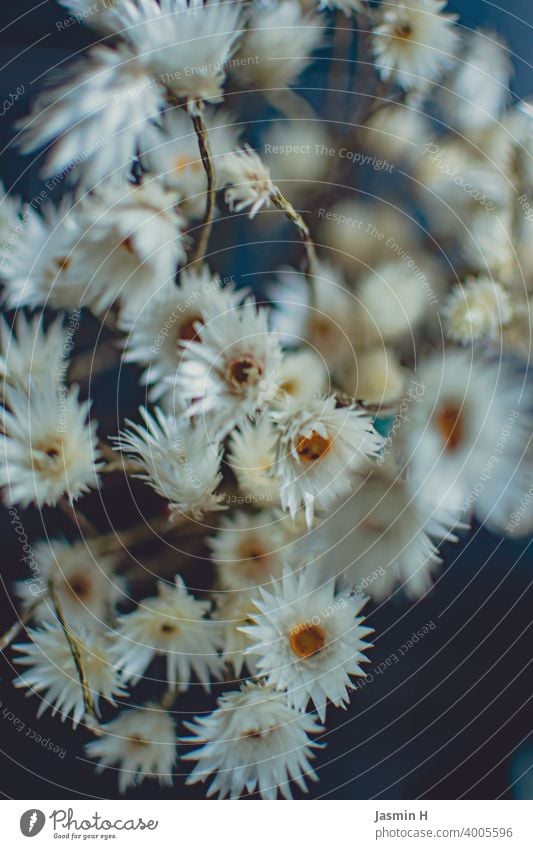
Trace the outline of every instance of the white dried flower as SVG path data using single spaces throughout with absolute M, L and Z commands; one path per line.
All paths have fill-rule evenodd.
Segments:
M 194 723 L 184 723 L 194 736 L 182 739 L 185 743 L 200 744 L 200 748 L 182 756 L 182 760 L 194 760 L 198 762 L 187 780 L 188 785 L 205 781 L 213 772 L 217 774 L 207 790 L 208 797 L 218 793 L 221 798 L 238 799 L 244 792 L 251 793 L 257 790 L 263 799 L 276 800 L 278 790 L 285 799 L 292 799 L 290 781 L 294 782 L 302 791 L 306 791 L 306 778 L 315 781 L 319 779 L 311 765 L 314 748 L 320 748 L 320 744 L 311 742 L 309 736 L 323 731 L 314 714 L 301 713 L 289 707 L 284 696 L 259 683 L 246 682 L 240 691 L 226 693 L 219 698 L 216 711 L 206 716 L 197 716 Z
M 362 595 L 344 593 L 336 594 L 333 580 L 319 586 L 316 580 L 316 570 L 308 567 L 296 575 L 286 571 L 281 582 L 276 583 L 271 590 L 260 589 L 260 600 L 256 601 L 257 612 L 252 616 L 256 623 L 242 629 L 252 639 L 249 651 L 257 655 L 256 661 L 257 669 L 276 690 L 286 691 L 290 706 L 303 711 L 311 701 L 323 723 L 328 700 L 337 707 L 345 707 L 349 702 L 350 678 L 365 675 L 359 664 L 368 660 L 363 653 L 370 645 L 363 640 L 373 630 L 362 626 L 365 617 L 358 616 L 366 600 Z
M 85 716 L 84 695 L 69 643 L 62 628 L 56 620 L 37 629 L 27 629 L 31 642 L 12 646 L 21 655 L 14 660 L 17 665 L 28 667 L 14 682 L 16 688 L 28 688 L 32 693 L 40 696 L 41 702 L 37 711 L 37 717 L 41 716 L 48 707 L 52 707 L 52 716 L 59 712 L 63 722 L 70 714 L 75 729 Z M 75 640 L 81 659 L 88 686 L 97 712 L 101 697 L 114 706 L 115 698 L 127 695 L 120 681 L 117 671 L 110 660 L 110 641 L 107 634 L 93 631 L 76 631 L 70 635 Z
M 94 628 L 114 613 L 117 604 L 124 596 L 125 580 L 116 573 L 117 563 L 116 555 L 101 553 L 97 540 L 85 540 L 71 543 L 61 539 L 39 541 L 32 546 L 32 577 L 25 581 L 18 581 L 14 587 L 26 610 L 32 607 L 39 596 L 41 602 L 33 612 L 33 618 L 40 622 L 55 618 L 55 610 L 46 592 L 49 580 L 53 578 L 56 592 L 60 601 L 62 611 L 68 623 L 73 626 L 85 626 Z
M 175 387 L 189 404 L 187 414 L 198 418 L 199 426 L 221 438 L 248 417 L 253 418 L 277 393 L 279 386 L 279 372 L 282 356 L 278 338 L 268 330 L 268 311 L 257 306 L 251 297 L 240 307 L 221 313 L 215 311 L 213 315 L 205 315 L 205 324 L 198 328 L 198 339 L 188 343 L 175 378 L 169 378 L 169 384 Z
M 22 151 L 28 153 L 56 141 L 46 162 L 45 175 L 64 174 L 72 170 L 72 176 L 88 187 L 93 187 L 113 175 L 129 173 L 138 148 L 139 141 L 148 123 L 157 119 L 165 103 L 165 89 L 155 82 L 150 73 L 125 45 L 119 44 L 115 47 L 97 45 L 70 67 L 67 81 L 64 71 L 56 72 L 51 78 L 51 85 L 34 100 L 31 114 L 18 125 L 23 130 Z
M 137 786 L 147 779 L 155 779 L 163 786 L 172 786 L 172 770 L 177 757 L 177 740 L 173 722 L 169 713 L 156 704 L 148 703 L 142 707 L 121 712 L 114 720 L 101 726 L 101 736 L 86 745 L 86 751 L 89 757 L 100 761 L 96 768 L 96 773 L 102 773 L 106 767 L 112 767 L 118 771 L 118 786 L 120 794 L 124 794 L 128 788 Z
M 360 466 L 368 456 L 376 456 L 383 444 L 383 440 L 374 429 L 370 418 L 362 410 L 351 408 L 337 408 L 334 397 L 317 398 L 304 406 L 298 406 L 288 398 L 284 409 L 272 414 L 279 428 L 279 436 L 275 471 L 281 483 L 280 493 L 282 506 L 294 516 L 300 507 L 304 505 L 308 527 L 312 525 L 315 508 L 326 509 L 340 496 L 346 494 L 351 488 L 350 471 Z
M 288 395 L 296 402 L 302 406 L 315 397 L 327 393 L 331 387 L 327 368 L 323 359 L 311 347 L 294 351 L 285 352 L 279 374 L 280 392 Z
M 506 326 L 512 319 L 513 311 L 509 294 L 501 284 L 488 277 L 468 278 L 461 286 L 455 287 L 449 296 L 444 308 L 443 313 L 446 323 L 446 331 L 449 338 L 462 344 L 469 344 L 481 338 L 497 339 L 501 332 L 502 327 Z
M 380 265 L 366 274 L 359 282 L 356 294 L 358 305 L 358 336 L 359 344 L 384 344 L 397 342 L 403 337 L 413 333 L 429 310 L 430 296 L 434 294 L 431 284 L 435 285 L 423 269 L 424 262 L 417 263 L 409 256 L 407 261 L 391 261 Z
M 240 489 L 251 502 L 260 507 L 264 503 L 274 506 L 279 503 L 279 495 L 280 483 L 273 470 L 276 458 L 277 431 L 268 415 L 264 414 L 254 422 L 246 421 L 231 433 L 228 451 L 228 461 L 237 479 Z
M 272 89 L 281 88 L 293 84 L 301 73 L 311 62 L 310 54 L 321 45 L 323 37 L 323 23 L 317 15 L 305 11 L 298 0 L 267 0 L 253 5 L 247 29 L 240 48 L 239 80 L 242 86 Z
M 209 0 L 204 4 L 203 0 L 163 0 L 159 4 L 153 0 L 121 0 L 115 11 L 112 21 L 133 50 L 138 54 L 139 61 L 147 71 L 176 97 L 185 100 L 190 111 L 196 112 L 204 102 L 219 102 L 222 98 L 227 64 L 235 49 L 240 33 L 241 4 L 237 2 L 224 2 L 220 0 Z
M 250 640 L 241 630 L 243 626 L 252 624 L 251 614 L 255 611 L 254 601 L 255 595 L 254 590 L 242 590 L 237 592 L 229 592 L 219 593 L 215 596 L 216 608 L 213 618 L 219 623 L 222 649 L 222 660 L 227 666 L 231 666 L 235 676 L 240 677 L 246 667 L 252 675 L 257 673 L 252 655 L 244 655 L 250 644 Z
M 137 609 L 130 613 L 119 617 L 112 652 L 113 660 L 121 670 L 124 680 L 138 681 L 156 656 L 165 656 L 168 685 L 184 693 L 192 685 L 194 675 L 207 692 L 210 688 L 211 677 L 218 677 L 221 667 L 219 654 L 220 636 L 218 624 L 206 618 L 211 606 L 210 602 L 198 600 L 188 592 L 181 577 L 176 575 L 174 584 L 158 581 L 158 595 L 141 600 Z
M 34 387 L 29 396 L 19 388 L 5 387 L 5 407 L 0 410 L 3 433 L 0 437 L 2 452 L 0 460 L 0 485 L 4 487 L 4 501 L 9 504 L 19 504 L 26 506 L 33 502 L 40 506 L 54 506 L 63 495 L 71 502 L 98 484 L 97 463 L 100 455 L 97 449 L 96 421 L 87 422 L 90 408 L 90 401 L 79 402 L 77 386 L 59 395 L 55 382 L 48 386 Z
M 466 48 L 460 57 L 451 77 L 441 94 L 441 100 L 445 116 L 451 126 L 467 133 L 491 127 L 500 117 L 510 96 L 509 85 L 513 69 L 508 49 L 494 34 L 475 31 L 466 35 Z
M 248 209 L 248 217 L 253 218 L 259 210 L 270 205 L 272 197 L 279 192 L 271 179 L 270 172 L 256 152 L 251 147 L 247 146 L 234 152 L 229 153 L 222 157 L 219 168 L 220 184 L 227 187 L 225 193 L 225 199 L 231 211 L 238 213 Z
M 32 384 L 39 386 L 48 380 L 51 375 L 60 378 L 60 371 L 66 375 L 69 351 L 61 316 L 44 329 L 43 315 L 37 315 L 31 321 L 22 313 L 18 313 L 12 327 L 4 319 L 0 320 L 0 378 L 13 385 L 28 390 Z M 61 368 L 65 359 L 64 369 Z
M 78 264 L 77 246 L 81 233 L 80 229 L 79 212 L 73 208 L 68 200 L 64 199 L 57 207 L 45 202 L 37 212 L 31 205 L 24 208 L 19 228 L 9 242 L 0 271 L 0 275 L 5 285 L 5 299 L 9 307 L 16 308 L 23 306 L 50 306 L 58 308 L 79 308 L 82 303 L 86 282 Z
M 391 79 L 406 90 L 422 87 L 439 77 L 444 69 L 453 63 L 458 44 L 458 36 L 453 26 L 457 19 L 456 15 L 442 13 L 448 0 L 402 0 L 383 5 L 379 22 L 373 31 L 373 51 L 380 76 L 385 80 Z
M 123 320 L 137 317 L 153 295 L 174 280 L 178 266 L 185 258 L 184 219 L 176 208 L 176 194 L 166 189 L 154 178 L 139 185 L 110 183 L 92 195 L 82 208 L 83 235 L 78 262 L 83 271 L 87 286 L 85 301 L 97 312 L 107 309 L 113 302 L 119 300 Z
M 165 378 L 174 375 L 179 367 L 187 342 L 197 338 L 199 326 L 203 325 L 206 312 L 223 314 L 236 308 L 246 293 L 245 289 L 237 292 L 232 284 L 224 286 L 218 276 L 211 273 L 205 264 L 199 269 L 186 269 L 181 272 L 178 286 L 165 286 L 151 298 L 145 308 L 137 316 L 129 316 L 122 320 L 121 329 L 128 333 L 125 345 L 124 361 L 134 362 L 147 367 L 141 379 L 143 384 L 151 386 L 149 397 L 153 400 L 157 400 L 170 390 Z
M 344 392 L 351 398 L 363 401 L 371 405 L 386 408 L 391 405 L 397 406 L 402 399 L 406 380 L 406 374 L 392 349 L 381 346 L 377 346 L 357 351 L 354 363 L 348 363 L 339 378 L 340 385 Z
M 231 517 L 224 518 L 216 534 L 209 539 L 212 558 L 217 568 L 217 583 L 220 588 L 226 590 L 237 590 L 250 589 L 269 584 L 281 576 L 284 562 L 291 556 L 291 551 L 305 530 L 289 520 L 281 511 L 269 510 L 251 514 L 236 511 Z
M 432 574 L 441 562 L 434 539 L 439 544 L 445 540 L 457 540 L 451 529 L 458 524 L 458 518 L 443 510 L 434 510 L 432 503 L 390 463 L 372 465 L 353 480 L 352 493 L 336 506 L 323 521 L 317 533 L 324 540 L 325 552 L 321 559 L 326 577 L 340 579 L 350 587 L 365 591 L 379 601 L 391 595 L 399 584 L 410 597 L 419 597 L 430 587 Z
M 116 440 L 117 448 L 141 464 L 143 470 L 136 476 L 149 484 L 160 496 L 168 501 L 171 510 L 175 513 L 189 514 L 196 518 L 201 518 L 204 512 L 223 509 L 215 491 L 221 479 L 220 466 L 222 453 L 220 444 L 210 441 L 202 427 L 195 427 L 164 413 L 157 407 L 153 417 L 144 407 L 140 411 L 146 427 L 127 420 L 129 430 L 122 432 Z
M 523 463 L 523 458 L 533 427 L 529 404 L 525 396 L 523 381 L 508 362 L 481 357 L 473 358 L 470 350 L 452 348 L 443 353 L 426 358 L 417 370 L 416 378 L 425 388 L 419 402 L 409 407 L 410 427 L 405 433 L 412 477 L 431 503 L 442 506 L 467 518 L 474 510 L 488 517 L 486 524 L 496 526 L 514 498 L 518 500 L 524 489 L 527 464 Z
M 335 266 L 319 260 L 316 264 L 316 272 L 311 279 L 312 292 L 303 273 L 290 268 L 281 269 L 276 276 L 276 280 L 269 288 L 268 293 L 274 305 L 271 315 L 273 330 L 280 334 L 283 342 L 289 346 L 299 345 L 304 339 L 320 356 L 327 367 L 334 370 L 347 361 L 353 361 L 354 352 L 353 345 L 356 335 L 355 315 L 358 301 L 349 290 L 341 273 Z M 314 380 L 323 369 L 317 366 L 314 371 Z

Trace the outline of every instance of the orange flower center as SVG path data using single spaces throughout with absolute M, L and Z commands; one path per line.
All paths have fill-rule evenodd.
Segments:
M 310 436 L 298 435 L 296 439 L 296 450 L 301 460 L 308 462 L 312 462 L 321 458 L 331 448 L 331 440 L 321 435 L 313 429 Z
M 461 407 L 454 403 L 449 403 L 441 406 L 436 415 L 435 420 L 437 429 L 445 445 L 445 450 L 451 453 L 455 451 L 460 447 L 464 437 L 464 423 L 463 421 Z
M 291 649 L 298 658 L 306 659 L 318 653 L 325 646 L 325 634 L 324 630 L 320 625 L 308 624 L 303 624 L 297 626 L 292 629 L 289 635 L 289 641 Z

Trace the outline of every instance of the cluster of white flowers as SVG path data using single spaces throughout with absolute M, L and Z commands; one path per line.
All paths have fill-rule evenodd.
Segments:
M 14 684 L 40 697 L 40 707 L 87 725 L 97 736 L 85 748 L 99 769 L 116 768 L 120 793 L 150 777 L 170 786 L 176 763 L 196 761 L 187 783 L 210 780 L 208 795 L 286 797 L 318 777 L 311 763 L 322 746 L 317 740 L 333 707 L 346 708 L 370 646 L 363 608 L 372 600 L 419 598 L 430 590 L 440 565 L 439 544 L 460 539 L 475 516 L 496 533 L 510 533 L 510 515 L 533 483 L 531 393 L 525 370 L 531 345 L 533 108 L 509 104 L 510 62 L 498 38 L 479 32 L 462 36 L 444 0 L 405 0 L 376 4 L 358 0 L 261 0 L 121 0 L 102 7 L 86 21 L 106 38 L 50 80 L 20 126 L 23 152 L 46 148 L 44 176 L 69 188 L 60 202 L 25 202 L 0 191 L 0 273 L 4 302 L 16 315 L 0 325 L 0 488 L 8 507 L 59 507 L 76 522 L 78 535 L 34 542 L 30 574 L 15 583 L 29 637 L 13 646 L 22 671 Z M 336 119 L 325 125 L 294 86 L 323 44 L 325 27 L 342 14 L 369 32 L 367 64 L 375 62 L 367 114 L 354 113 L 351 140 L 335 135 Z M 133 374 L 146 393 L 137 421 L 122 415 L 110 437 L 90 414 L 99 399 L 87 397 L 87 380 L 69 381 L 73 312 L 90 311 L 116 339 L 109 357 Z M 277 263 L 264 287 L 269 304 L 222 274 L 224 247 L 205 253 L 233 222 L 271 234 L 284 215 L 302 244 L 303 265 Z M 148 484 L 147 503 L 159 502 L 160 514 L 144 519 L 151 535 L 103 532 L 79 512 L 79 498 L 95 488 L 105 502 L 109 474 L 119 471 L 126 486 Z M 422 208 L 431 229 L 421 240 L 413 217 L 391 203 L 353 201 L 349 186 L 350 144 L 363 151 L 358 161 L 380 171 L 385 157 L 414 171 L 412 203 Z M 230 91 L 235 112 L 250 93 L 279 112 L 279 126 L 269 127 L 269 163 L 244 138 L 258 133 L 219 104 Z M 224 680 L 228 686 L 212 711 L 184 724 L 191 736 L 179 736 L 171 712 L 181 693 Z M 142 594 L 123 551 L 136 538 L 158 542 L 177 537 L 170 573 L 156 557 L 141 577 L 152 589 Z M 201 539 L 192 556 L 209 557 L 213 579 L 207 588 L 197 577 L 185 542 Z M 122 710 L 122 702 L 142 680 L 154 689 L 149 702 Z M 424 108 L 430 99 L 452 128 L 449 135 L 436 132 Z M 83 18 L 88 2 L 60 0 L 70 12 Z M 281 128 L 291 106 L 298 110 L 287 135 Z M 443 259 L 456 252 L 460 277 Z M 302 197 L 313 216 L 296 211 Z M 292 155 L 276 164 L 276 148 Z M 272 175 L 282 173 L 285 197 Z M 64 311 L 51 322 L 48 309 Z M 526 516 L 520 532 L 533 530 Z

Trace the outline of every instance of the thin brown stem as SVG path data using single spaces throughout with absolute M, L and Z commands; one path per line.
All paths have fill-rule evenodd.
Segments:
M 11 643 L 30 620 L 32 617 L 34 612 L 41 602 L 41 599 L 37 599 L 29 608 L 20 615 L 19 620 L 8 629 L 0 639 L 0 651 L 4 651 Z
M 276 186 L 276 191 L 272 196 L 272 202 L 276 208 L 284 212 L 286 216 L 295 226 L 304 246 L 306 254 L 306 277 L 310 285 L 310 294 L 313 295 L 314 288 L 313 281 L 317 272 L 317 259 L 315 246 L 311 236 L 310 230 L 301 216 L 284 196 Z
M 50 579 L 48 586 L 50 595 L 54 608 L 57 617 L 69 646 L 76 669 L 82 691 L 86 713 L 94 719 L 98 724 L 98 718 L 89 684 L 84 669 L 81 654 L 78 643 L 67 626 L 58 596 L 54 586 L 53 579 Z
M 204 258 L 207 248 L 211 232 L 215 209 L 216 191 L 216 183 L 215 174 L 209 140 L 207 127 L 201 113 L 190 115 L 196 134 L 200 153 L 207 180 L 206 196 L 206 209 L 204 221 L 202 225 L 197 245 L 193 257 L 193 262 L 201 262 Z

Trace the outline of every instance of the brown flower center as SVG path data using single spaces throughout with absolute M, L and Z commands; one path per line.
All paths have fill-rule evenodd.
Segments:
M 186 342 L 198 339 L 198 332 L 194 326 L 200 324 L 203 326 L 200 316 L 193 316 L 186 321 L 179 327 L 178 334 L 178 340 Z
M 311 435 L 307 437 L 299 434 L 296 439 L 296 450 L 301 460 L 308 462 L 312 462 L 317 460 L 327 453 L 331 446 L 331 440 L 323 436 L 313 429 Z
M 402 40 L 406 40 L 410 38 L 413 33 L 413 29 L 412 25 L 408 22 L 404 22 L 399 24 L 398 24 L 394 31 L 394 38 Z
M 60 272 L 61 271 L 66 271 L 71 266 L 72 261 L 70 257 L 61 257 L 56 260 L 56 264 Z
M 68 580 L 67 585 L 73 595 L 79 600 L 84 601 L 90 598 L 92 586 L 90 581 L 85 575 L 76 575 Z
M 160 629 L 162 634 L 166 635 L 170 635 L 175 633 L 177 630 L 177 626 L 174 624 L 170 622 L 166 622 L 162 624 Z
M 54 471 L 60 473 L 63 469 L 62 455 L 63 451 L 63 445 L 62 440 L 58 439 L 41 444 L 35 445 L 35 452 L 33 456 L 33 468 L 37 471 L 50 473 Z M 45 456 L 38 456 L 40 454 Z
M 441 406 L 435 417 L 436 426 L 445 446 L 445 450 L 451 453 L 455 451 L 461 446 L 464 436 L 464 423 L 461 408 L 458 404 L 452 403 L 446 403 Z
M 128 738 L 130 743 L 133 748 L 140 748 L 149 745 L 148 741 L 142 737 L 138 734 L 133 734 Z
M 325 634 L 324 630 L 320 625 L 310 624 L 302 624 L 294 627 L 289 634 L 289 643 L 292 650 L 299 658 L 304 659 L 311 657 L 323 649 L 325 642 Z
M 230 361 L 226 371 L 226 376 L 230 384 L 236 389 L 242 390 L 248 386 L 252 386 L 257 384 L 263 372 L 262 368 L 255 358 L 250 355 L 244 354 Z

